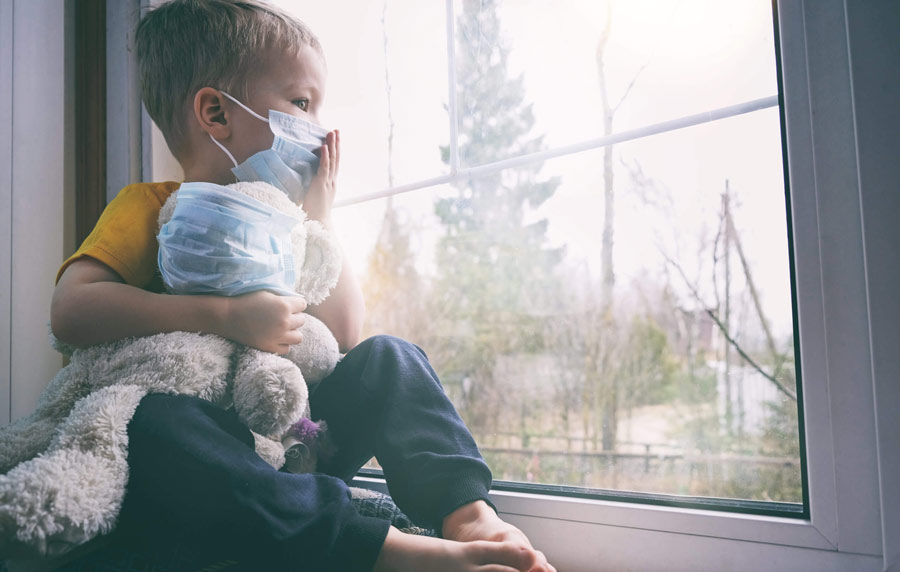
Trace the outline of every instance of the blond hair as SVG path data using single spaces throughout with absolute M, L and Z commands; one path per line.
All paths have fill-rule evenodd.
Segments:
M 322 54 L 321 44 L 309 28 L 298 19 L 274 7 L 255 0 L 170 0 L 144 15 L 137 27 L 135 42 L 141 77 L 142 98 L 149 114 L 160 128 L 172 153 L 180 159 L 184 152 L 184 118 L 180 116 L 185 104 L 200 88 L 208 86 L 227 91 L 239 99 L 246 100 L 248 96 L 248 82 L 252 73 L 262 68 L 264 53 L 273 49 L 295 54 L 307 45 Z

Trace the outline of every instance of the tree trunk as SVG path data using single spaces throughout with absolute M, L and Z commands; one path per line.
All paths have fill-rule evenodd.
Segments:
M 612 310 L 613 290 L 615 282 L 615 276 L 613 262 L 615 201 L 612 158 L 613 154 L 613 145 L 604 147 L 603 166 L 604 196 L 604 213 L 601 250 L 602 273 L 601 290 L 601 326 L 606 334 L 615 326 Z M 615 449 L 617 424 L 617 401 L 618 379 L 606 366 L 601 374 L 605 381 L 603 385 L 606 390 L 602 400 L 602 447 L 605 452 Z M 608 2 L 606 23 L 596 50 L 596 57 L 603 115 L 603 132 L 605 136 L 611 135 L 614 112 L 609 101 L 604 64 L 605 48 L 610 35 L 612 14 L 611 9 L 611 2 Z M 602 342 L 607 342 L 612 336 L 601 335 Z M 606 346 L 600 349 L 608 357 L 610 353 Z M 608 366 L 609 359 L 603 359 L 603 365 Z
M 726 342 L 724 346 L 724 373 L 725 395 L 725 418 L 726 432 L 730 437 L 734 432 L 734 417 L 732 403 L 732 391 L 730 345 Z M 724 326 L 726 331 L 731 333 L 730 316 L 730 283 L 731 279 L 730 264 L 731 237 L 726 222 L 724 236 L 724 264 L 725 280 L 724 303 Z M 726 187 L 722 199 L 723 218 L 727 222 L 729 215 L 729 200 L 728 184 L 726 180 Z

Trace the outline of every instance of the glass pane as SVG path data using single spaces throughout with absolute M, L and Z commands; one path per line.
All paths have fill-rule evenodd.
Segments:
M 276 4 L 300 18 L 313 30 L 323 45 L 328 69 L 327 92 L 322 120 L 326 127 L 341 129 L 342 149 L 339 199 L 375 192 L 388 187 L 436 177 L 449 171 L 442 161 L 440 146 L 449 142 L 449 122 L 445 107 L 448 96 L 447 77 L 446 12 L 444 2 L 424 2 L 413 0 L 331 0 L 327 2 L 305 2 L 298 0 L 275 0 Z
M 444 186 L 339 210 L 358 229 L 357 220 L 370 220 L 365 233 L 346 237 L 375 247 L 354 249 L 366 289 L 369 311 L 368 333 L 392 333 L 421 344 L 480 445 L 497 479 L 657 493 L 800 503 L 802 497 L 787 234 L 778 111 L 771 109 L 615 146 L 607 163 L 604 148 L 471 180 L 459 186 Z M 612 181 L 614 209 L 607 210 L 604 180 Z
M 456 54 L 461 160 L 463 165 L 472 166 L 546 148 L 555 147 L 777 94 L 771 2 L 756 0 L 689 0 L 676 2 L 669 0 L 566 0 L 547 2 L 516 0 L 457 0 Z M 496 125 L 503 125 L 503 134 L 497 134 Z

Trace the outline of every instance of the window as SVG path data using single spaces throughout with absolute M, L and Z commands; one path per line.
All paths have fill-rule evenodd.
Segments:
M 355 228 L 347 247 L 368 291 L 369 333 L 392 333 L 422 344 L 502 485 L 552 485 L 557 493 L 588 494 L 611 490 L 670 495 L 655 500 L 691 502 L 707 497 L 762 501 L 740 509 L 804 514 L 787 223 L 772 7 L 765 2 L 599 2 L 588 0 L 559 3 L 378 1 L 352 12 L 335 5 L 319 6 L 280 2 L 306 20 L 323 41 L 330 72 L 325 120 L 344 134 L 341 226 Z

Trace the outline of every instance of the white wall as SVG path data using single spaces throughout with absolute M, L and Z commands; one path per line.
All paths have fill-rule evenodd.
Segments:
M 64 214 L 71 205 L 71 146 L 66 146 L 66 136 L 71 134 L 71 91 L 66 71 L 71 51 L 66 49 L 66 41 L 72 38 L 66 27 L 68 10 L 57 0 L 0 0 L 0 423 L 5 423 L 33 411 L 38 395 L 62 364 L 61 359 L 48 345 L 47 326 L 55 274 L 63 258 L 71 226 Z

